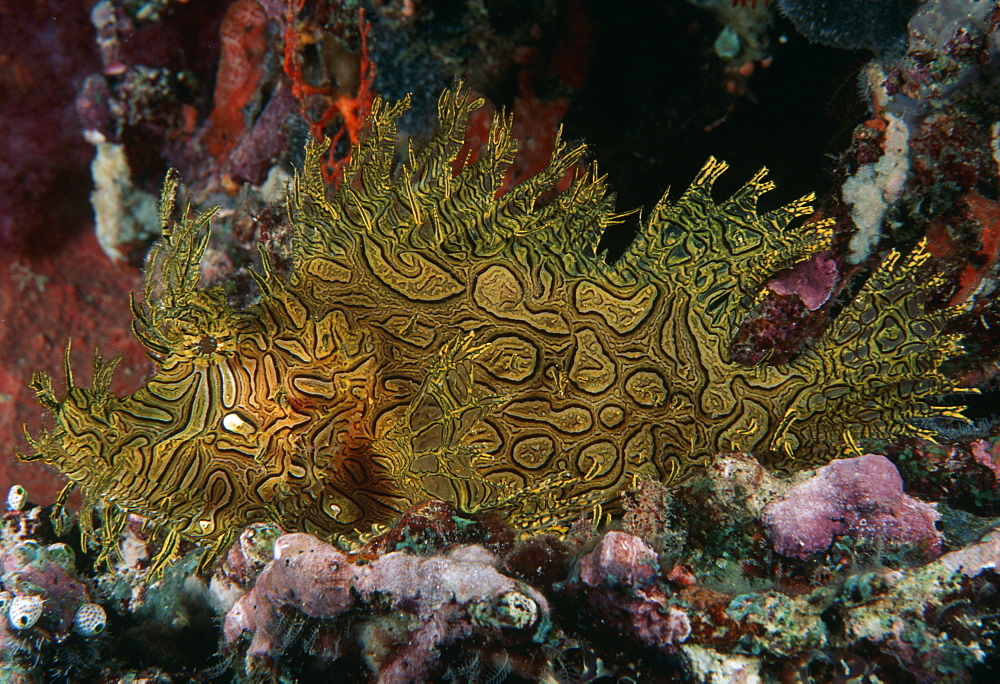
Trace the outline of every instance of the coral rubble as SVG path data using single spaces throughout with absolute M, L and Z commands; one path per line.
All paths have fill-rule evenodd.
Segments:
M 256 668 L 255 660 L 279 661 L 287 648 L 288 611 L 322 622 L 318 638 L 330 657 L 360 646 L 366 665 L 384 681 L 427 681 L 443 670 L 440 660 L 447 647 L 472 640 L 473 635 L 493 649 L 514 648 L 521 642 L 541 643 L 549 626 L 548 601 L 536 590 L 496 571 L 497 559 L 480 546 L 457 546 L 443 556 L 419 557 L 404 551 L 391 552 L 375 559 L 355 560 L 311 535 L 295 534 L 279 537 L 274 544 L 274 558 L 257 578 L 254 587 L 227 612 L 223 633 L 227 643 L 237 642 L 247 631 L 252 638 L 247 651 L 247 670 Z M 357 643 L 340 645 L 347 633 L 359 634 Z M 352 612 L 351 626 L 333 621 Z
M 115 682 L 151 677 L 227 682 L 339 679 L 343 681 L 588 681 L 602 677 L 710 682 L 741 673 L 763 678 L 828 679 L 839 668 L 888 680 L 950 678 L 963 682 L 985 662 L 997 666 L 1000 537 L 995 529 L 932 560 L 914 557 L 894 567 L 874 565 L 813 578 L 810 586 L 794 584 L 797 560 L 760 557 L 754 585 L 720 585 L 712 566 L 722 566 L 734 547 L 701 541 L 674 551 L 680 561 L 668 569 L 659 550 L 628 531 L 608 529 L 580 548 L 538 536 L 515 543 L 509 531 L 494 520 L 464 517 L 436 501 L 413 506 L 390 530 L 349 551 L 304 533 L 283 534 L 273 525 L 259 524 L 245 530 L 207 577 L 198 572 L 199 552 L 193 549 L 154 581 L 150 548 L 137 554 L 135 547 L 151 543 L 138 525 L 122 531 L 119 563 L 105 571 L 91 563 L 99 549 L 78 536 L 79 528 L 54 525 L 58 509 L 26 504 L 6 515 L 0 554 L 4 569 L 0 599 L 7 616 L 0 630 L 3 647 L 0 665 L 9 681 L 95 681 L 114 672 Z M 781 503 L 796 486 L 765 475 L 775 483 L 747 519 L 748 529 L 763 527 L 759 509 Z M 755 470 L 747 458 L 726 457 L 711 479 L 736 477 Z M 727 508 L 725 495 L 704 498 L 693 490 L 677 494 L 689 505 Z M 676 518 L 669 525 L 693 540 L 692 521 Z M 84 553 L 74 564 L 70 543 Z M 59 527 L 66 542 L 52 542 Z

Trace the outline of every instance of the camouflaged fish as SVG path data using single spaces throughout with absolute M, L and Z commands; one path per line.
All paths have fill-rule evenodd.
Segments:
M 839 454 L 844 436 L 885 437 L 905 432 L 907 420 L 944 412 L 927 402 L 952 388 L 936 368 L 959 344 L 941 332 L 950 312 L 926 313 L 923 299 L 938 282 L 913 275 L 927 253 L 892 254 L 816 343 L 789 366 L 743 367 L 729 356 L 731 337 L 772 273 L 827 247 L 831 229 L 821 222 L 790 230 L 793 219 L 810 214 L 811 196 L 761 215 L 756 201 L 772 187 L 762 170 L 725 202 L 712 199 L 712 184 L 727 167 L 713 158 L 679 199 L 660 201 L 621 260 L 609 264 L 595 249 L 606 228 L 620 219 L 603 179 L 591 168 L 559 193 L 553 190 L 584 153 L 560 142 L 547 169 L 499 197 L 498 190 L 515 151 L 509 119 L 498 117 L 481 156 L 471 164 L 461 152 L 468 114 L 482 104 L 462 89 L 445 93 L 439 101 L 440 130 L 425 144 L 396 162 L 396 122 L 408 105 L 377 102 L 337 189 L 326 188 L 319 169 L 325 146 L 313 144 L 286 200 L 294 231 L 294 266 L 288 277 L 277 277 L 264 253 L 257 303 L 242 311 L 229 306 L 222 290 L 198 286 L 211 213 L 173 219 L 177 178 L 168 176 L 160 206 L 163 238 L 150 257 L 141 301 L 134 304 L 135 332 L 157 361 L 158 371 L 145 387 L 125 398 L 109 392 L 114 363 L 96 359 L 93 385 L 57 396 L 42 373 L 33 380 L 41 401 L 54 411 L 55 428 L 33 440 L 34 458 L 53 465 L 82 488 L 88 504 L 104 503 L 104 540 L 115 540 L 128 512 L 146 517 L 165 532 L 162 563 L 182 538 L 219 549 L 251 521 L 274 521 L 284 528 L 328 536 L 366 529 L 427 498 L 447 499 L 466 512 L 497 509 L 523 530 L 567 519 L 596 502 L 611 500 L 637 477 L 674 480 L 721 451 L 737 449 L 777 455 L 778 465 L 807 464 Z

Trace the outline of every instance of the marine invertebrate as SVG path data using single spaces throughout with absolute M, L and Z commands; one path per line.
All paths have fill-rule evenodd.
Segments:
M 60 543 L 45 545 L 31 538 L 15 542 L 9 535 L 5 535 L 5 548 L 0 561 L 0 579 L 5 589 L 14 595 L 8 615 L 11 624 L 18 629 L 28 629 L 43 617 L 47 632 L 52 633 L 59 639 L 65 638 L 74 625 L 75 615 L 81 606 L 91 604 L 90 591 L 84 583 L 78 579 L 72 551 L 67 545 Z M 21 606 L 15 611 L 15 605 Z
M 267 18 L 265 12 L 256 0 L 238 0 L 227 8 L 220 30 L 222 52 L 214 95 L 214 106 L 203 140 L 211 156 L 221 159 L 229 153 L 245 131 L 244 108 L 250 105 L 263 75 L 263 61 L 267 48 Z
M 885 217 L 891 206 L 902 197 L 909 172 L 909 130 L 905 119 L 886 113 L 884 153 L 877 161 L 863 165 L 843 183 L 842 193 L 844 202 L 852 206 L 851 216 L 858 231 L 851 237 L 849 261 L 859 264 L 870 255 L 873 247 L 877 244 Z
M 14 484 L 9 490 L 6 501 L 7 505 L 7 510 L 12 511 L 19 511 L 23 509 L 27 503 L 27 490 L 21 485 Z
M 845 49 L 870 49 L 880 54 L 900 50 L 906 34 L 907 22 L 919 5 L 918 0 L 841 0 L 837 2 L 830 2 L 811 0 L 778 0 L 778 5 L 783 13 L 791 20 L 797 30 L 812 41 Z
M 103 607 L 98 604 L 90 603 L 85 603 L 75 612 L 73 620 L 73 628 L 76 633 L 85 637 L 91 637 L 102 633 L 106 627 L 107 621 L 107 614 Z
M 370 112 L 374 96 L 373 83 L 376 70 L 368 49 L 368 40 L 371 29 L 363 8 L 358 8 L 357 27 L 359 50 L 357 56 L 351 55 L 342 43 L 342 39 L 322 28 L 323 22 L 314 17 L 301 21 L 295 19 L 303 12 L 304 0 L 296 0 L 287 4 L 285 15 L 283 69 L 291 84 L 291 90 L 314 137 L 322 140 L 330 123 L 339 117 L 341 123 L 333 136 L 329 149 L 329 155 L 323 168 L 325 180 L 339 183 L 339 167 L 343 161 L 335 158 L 338 144 L 346 133 L 351 146 L 357 142 L 359 132 Z M 310 51 L 314 53 L 311 60 L 305 57 Z
M 286 529 L 328 535 L 366 528 L 427 497 L 448 500 L 465 512 L 497 509 L 522 530 L 558 523 L 616 494 L 635 477 L 670 480 L 734 447 L 771 455 L 778 465 L 804 464 L 833 455 L 845 431 L 868 438 L 895 434 L 908 419 L 942 412 L 927 401 L 951 387 L 936 367 L 959 343 L 940 332 L 951 311 L 925 312 L 922 303 L 938 279 L 914 277 L 927 252 L 891 255 L 809 351 L 787 366 L 742 367 L 730 357 L 729 338 L 769 274 L 825 247 L 829 231 L 821 222 L 790 231 L 790 222 L 811 212 L 809 196 L 764 214 L 756 212 L 758 198 L 773 187 L 762 170 L 729 199 L 716 203 L 710 190 L 727 165 L 712 158 L 678 200 L 662 199 L 622 258 L 612 265 L 594 250 L 605 228 L 620 219 L 606 185 L 593 169 L 576 175 L 564 192 L 551 191 L 584 154 L 559 142 L 549 167 L 499 197 L 497 191 L 514 153 L 509 121 L 499 117 L 478 160 L 455 167 L 468 117 L 480 103 L 461 88 L 440 97 L 440 130 L 398 168 L 394 156 L 396 122 L 408 105 L 377 102 L 334 192 L 323 183 L 320 166 L 326 147 L 314 143 L 287 199 L 295 229 L 294 268 L 288 277 L 277 276 L 264 253 L 258 303 L 242 311 L 230 307 L 221 288 L 199 288 L 199 266 L 212 213 L 173 215 L 178 179 L 168 176 L 159 212 L 164 238 L 150 257 L 141 300 L 134 303 L 135 332 L 160 366 L 147 385 L 126 398 L 109 391 L 115 364 L 96 357 L 91 388 L 75 387 L 67 367 L 67 391 L 59 397 L 44 373 L 32 381 L 41 401 L 54 412 L 55 427 L 32 441 L 35 452 L 22 457 L 55 465 L 83 490 L 89 505 L 104 501 L 104 540 L 115 540 L 129 512 L 144 516 L 167 532 L 157 567 L 186 539 L 221 550 L 248 522 L 274 521 Z
M 43 601 L 39 596 L 27 595 L 25 596 L 17 596 L 13 598 L 8 609 L 8 618 L 12 627 L 19 630 L 29 629 L 37 623 L 42 613 L 43 605 Z

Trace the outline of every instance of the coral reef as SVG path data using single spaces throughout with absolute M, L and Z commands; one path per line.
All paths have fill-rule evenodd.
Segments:
M 661 570 L 653 548 L 637 537 L 623 532 L 612 531 L 603 536 L 592 551 L 580 558 L 576 575 L 559 588 L 561 597 L 581 600 L 595 625 L 610 628 L 609 638 L 614 638 L 656 649 L 672 652 L 677 644 L 683 643 L 691 636 L 692 630 L 690 620 L 685 612 L 669 604 L 668 594 L 657 580 Z
M 988 432 L 984 437 L 970 430 L 965 434 L 956 434 L 943 444 L 937 444 L 925 440 L 909 441 L 896 446 L 889 454 L 898 467 L 907 485 L 907 491 L 923 499 L 944 502 L 950 506 L 982 514 L 989 511 L 1000 498 L 996 460 L 995 454 L 1000 451 L 997 436 Z
M 976 616 L 966 612 L 961 618 L 973 631 L 955 641 L 946 636 L 954 621 L 938 624 L 921 619 L 922 611 L 960 611 L 967 597 L 984 589 L 963 581 L 961 572 L 992 587 L 991 569 L 997 561 L 996 539 L 988 537 L 927 565 L 827 579 L 824 587 L 803 593 L 760 590 L 738 594 L 705 587 L 699 574 L 665 573 L 660 567 L 655 549 L 633 535 L 615 530 L 599 536 L 595 545 L 562 570 L 560 583 L 535 582 L 545 588 L 547 625 L 544 637 L 522 634 L 519 642 L 464 613 L 434 634 L 436 639 L 458 638 L 463 649 L 472 648 L 475 655 L 441 660 L 440 642 L 407 638 L 415 630 L 428 629 L 426 621 L 398 620 L 425 605 L 441 610 L 440 599 L 461 603 L 470 598 L 465 589 L 476 574 L 449 575 L 443 570 L 468 562 L 487 562 L 489 578 L 503 578 L 492 569 L 524 562 L 526 553 L 501 544 L 502 563 L 480 549 L 467 558 L 470 547 L 442 537 L 419 555 L 395 549 L 386 539 L 405 540 L 404 524 L 351 556 L 303 535 L 290 535 L 287 548 L 305 550 L 282 567 L 285 551 L 275 549 L 274 574 L 265 574 L 227 615 L 228 635 L 248 671 L 290 674 L 336 662 L 356 675 L 389 678 L 404 657 L 421 667 L 415 678 L 456 676 L 467 669 L 535 680 L 549 672 L 566 682 L 573 667 L 567 661 L 576 644 L 585 643 L 603 657 L 587 667 L 598 673 L 624 675 L 655 667 L 661 674 L 682 666 L 695 681 L 707 681 L 732 668 L 764 673 L 782 661 L 786 672 L 822 677 L 826 666 L 822 651 L 847 659 L 849 651 L 866 644 L 870 667 L 889 676 L 927 676 L 966 672 L 988 654 L 989 599 Z M 256 637 L 263 629 L 269 649 L 276 639 L 285 645 L 282 653 L 253 653 Z M 419 576 L 397 570 L 383 575 L 389 559 L 406 567 L 435 568 Z M 419 518 L 445 523 L 452 512 L 431 508 L 419 513 Z M 659 652 L 676 658 L 669 667 L 650 654 Z M 315 572 L 292 572 L 301 563 L 319 567 Z M 251 619 L 242 614 L 242 605 L 253 606 Z M 357 600 L 365 603 L 366 610 L 351 611 Z M 513 580 L 497 579 L 504 589 Z M 287 606 L 275 614 L 274 605 Z
M 810 564 L 752 551 L 772 507 L 787 502 L 803 477 L 775 478 L 750 457 L 734 454 L 719 459 L 703 477 L 712 484 L 678 490 L 679 506 L 708 512 L 711 526 L 724 526 L 738 514 L 741 526 L 710 541 L 696 527 L 696 519 L 670 515 L 667 526 L 688 542 L 674 542 L 674 565 L 661 565 L 662 552 L 628 531 L 604 529 L 582 547 L 539 535 L 515 542 L 511 529 L 489 517 L 465 517 L 443 502 L 423 502 L 406 511 L 391 529 L 349 552 L 304 533 L 283 534 L 274 524 L 253 524 L 224 554 L 208 578 L 198 572 L 200 551 L 192 549 L 153 582 L 156 545 L 136 518 L 121 532 L 116 563 L 104 570 L 94 562 L 101 549 L 84 541 L 56 508 L 34 506 L 20 489 L 8 498 L 23 507 L 7 513 L 3 534 L 0 600 L 7 611 L 3 671 L 10 681 L 37 682 L 68 676 L 81 683 L 114 672 L 116 680 L 281 681 L 336 677 L 344 681 L 587 681 L 601 677 L 708 682 L 742 673 L 746 676 L 827 679 L 844 670 L 886 680 L 952 678 L 961 682 L 996 666 L 999 536 L 988 520 L 971 516 L 960 524 L 962 540 L 934 560 L 911 555 L 889 567 L 873 562 L 860 547 L 841 546 L 829 559 L 855 554 L 856 567 L 837 562 L 829 574 L 800 575 Z M 662 521 L 670 503 L 648 486 L 630 492 L 631 500 L 647 510 L 641 521 Z M 742 509 L 736 502 L 742 487 L 758 483 L 757 502 Z M 870 469 L 886 468 L 876 457 L 866 457 Z M 67 541 L 83 553 L 74 565 Z M 57 527 L 67 542 L 52 542 Z M 729 579 L 719 581 L 728 562 Z
M 882 56 L 865 65 L 860 83 L 873 111 L 871 118 L 855 130 L 853 144 L 841 158 L 844 164 L 841 197 L 848 205 L 858 231 L 851 237 L 849 261 L 857 263 L 877 257 L 879 240 L 910 243 L 924 233 L 948 284 L 938 296 L 953 305 L 969 302 L 969 311 L 955 322 L 954 329 L 967 334 L 969 355 L 957 365 L 968 384 L 983 384 L 997 372 L 995 332 L 989 324 L 996 316 L 993 293 L 996 269 L 995 222 L 993 218 L 993 200 L 999 177 L 995 143 L 998 112 L 994 104 L 997 88 L 996 67 L 1000 53 L 996 8 L 989 3 L 960 0 L 933 0 L 922 3 L 910 20 L 903 54 Z M 983 197 L 976 188 L 986 189 L 988 197 Z
M 994 388 L 1000 375 L 1000 205 L 999 10 L 989 1 L 637 0 L 631 3 L 389 0 L 99 0 L 84 7 L 42 0 L 0 10 L 0 176 L 0 430 L 0 448 L 42 458 L 2 465 L 0 483 L 11 484 L 0 542 L 0 679 L 13 682 L 488 681 L 994 681 L 998 670 L 1000 447 Z M 460 80 L 472 91 L 452 100 L 436 135 L 438 94 Z M 123 297 L 162 229 L 131 312 Z M 186 180 L 167 201 L 155 203 L 169 166 Z M 710 153 L 723 153 L 735 170 L 697 170 Z M 695 177 L 693 188 L 660 198 L 666 180 Z M 94 348 L 127 352 L 121 362 L 87 361 Z M 53 461 L 79 486 L 70 493 L 42 462 Z M 795 213 L 812 211 L 803 227 L 775 232 Z M 752 173 L 766 162 L 779 188 Z
M 845 181 L 842 187 L 843 201 L 852 206 L 852 218 L 857 230 L 850 243 L 851 252 L 849 259 L 856 264 L 868 257 L 877 241 L 888 209 L 902 197 L 909 170 L 909 129 L 905 120 L 886 112 L 882 144 L 883 152 L 878 160 L 861 165 L 856 172 Z
M 77 570 L 76 551 L 65 542 L 45 543 L 53 538 L 54 523 L 62 518 L 51 517 L 50 512 L 30 503 L 23 487 L 17 486 L 8 497 L 8 508 L 0 529 L 0 582 L 0 675 L 6 681 L 24 682 L 35 681 L 45 672 L 52 678 L 82 676 L 96 660 L 103 643 L 99 637 L 107 627 L 106 609 L 94 601 L 93 589 Z

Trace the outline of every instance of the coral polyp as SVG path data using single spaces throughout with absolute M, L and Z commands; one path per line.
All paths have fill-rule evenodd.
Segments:
M 328 536 L 367 529 L 428 498 L 447 500 L 466 513 L 494 509 L 523 531 L 555 525 L 617 495 L 636 478 L 678 479 L 720 451 L 739 449 L 767 455 L 780 467 L 797 467 L 837 455 L 844 436 L 882 437 L 908 430 L 906 421 L 939 413 L 932 400 L 952 387 L 936 368 L 959 344 L 941 331 L 951 311 L 927 312 L 923 301 L 938 281 L 915 275 L 927 252 L 892 253 L 813 346 L 788 365 L 740 366 L 729 354 L 732 335 L 771 274 L 827 247 L 830 230 L 824 222 L 791 225 L 811 212 L 811 196 L 762 214 L 758 199 L 772 187 L 762 170 L 727 200 L 713 200 L 712 187 L 727 165 L 711 159 L 680 198 L 660 201 L 623 257 L 611 264 L 596 249 L 605 228 L 619 221 L 609 189 L 594 168 L 578 171 L 584 151 L 559 142 L 548 167 L 507 192 L 498 192 L 515 151 L 507 118 L 496 118 L 486 146 L 473 162 L 462 149 L 467 118 L 481 103 L 460 87 L 440 97 L 438 132 L 396 161 L 396 123 L 408 105 L 377 102 L 336 188 L 327 186 L 320 172 L 324 145 L 312 144 L 286 199 L 294 230 L 294 266 L 288 277 L 277 274 L 264 253 L 257 303 L 241 311 L 231 307 L 220 288 L 198 286 L 211 213 L 176 212 L 177 178 L 168 176 L 159 211 L 164 237 L 149 259 L 142 296 L 134 306 L 136 334 L 159 364 L 154 378 L 132 396 L 117 397 L 108 388 L 114 365 L 97 358 L 92 387 L 70 387 L 59 397 L 44 374 L 33 381 L 42 402 L 53 410 L 54 428 L 32 441 L 35 452 L 23 458 L 51 463 L 82 488 L 88 504 L 104 502 L 104 540 L 115 539 L 130 512 L 146 517 L 166 534 L 159 562 L 166 561 L 183 538 L 220 550 L 249 523 L 269 521 L 289 530 Z M 569 173 L 573 177 L 565 191 L 555 188 Z

